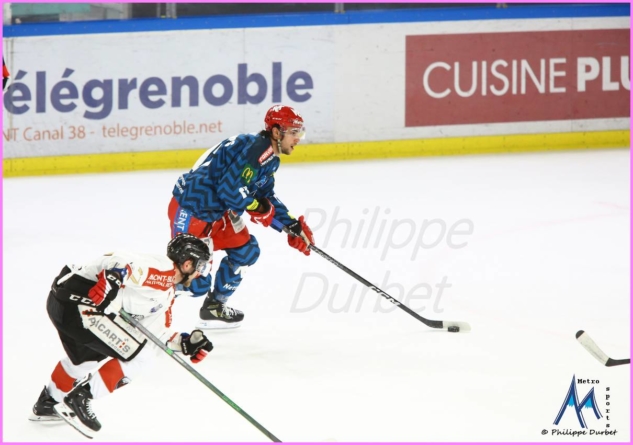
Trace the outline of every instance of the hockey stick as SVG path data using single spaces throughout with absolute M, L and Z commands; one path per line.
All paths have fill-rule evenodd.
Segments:
M 348 274 L 363 284 L 368 287 L 393 304 L 429 327 L 439 329 L 446 329 L 451 332 L 470 331 L 470 325 L 466 322 L 431 320 L 421 316 L 364 278 L 359 275 L 336 260 L 319 248 L 314 245 L 309 245 L 310 249 Z M 287 227 L 275 219 L 273 219 L 271 225 L 275 230 L 295 236 Z
M 154 343 L 182 366 L 229 405 L 243 417 L 270 439 L 274 442 L 282 442 L 280 440 L 239 407 L 230 399 L 198 372 L 181 357 L 163 343 L 146 328 L 121 308 L 120 314 L 124 320 L 144 334 L 148 339 Z
M 608 367 L 617 366 L 619 365 L 630 364 L 630 359 L 613 359 L 608 357 L 597 345 L 589 335 L 582 330 L 580 330 L 575 334 L 576 338 L 583 347 L 602 364 Z

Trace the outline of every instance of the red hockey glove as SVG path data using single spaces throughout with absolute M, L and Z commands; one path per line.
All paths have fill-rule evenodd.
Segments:
M 310 255 L 309 245 L 315 244 L 313 234 L 311 230 L 305 221 L 304 216 L 300 216 L 299 219 L 288 225 L 288 229 L 292 232 L 288 236 L 288 242 L 290 246 L 302 252 L 306 255 Z
M 125 276 L 125 269 L 110 269 L 101 271 L 97 277 L 98 278 L 97 282 L 88 292 L 88 296 L 97 307 L 102 311 L 115 299 L 122 284 L 123 277 Z
M 262 224 L 265 228 L 270 226 L 275 213 L 275 208 L 267 198 L 263 198 L 257 201 L 258 205 L 255 209 L 251 210 L 247 208 L 247 212 L 251 217 L 251 222 Z
M 204 359 L 207 355 L 207 354 L 213 350 L 213 344 L 206 337 L 201 330 L 194 330 L 190 335 L 186 333 L 181 333 L 181 350 L 184 355 L 190 356 L 190 360 L 194 363 L 198 363 Z

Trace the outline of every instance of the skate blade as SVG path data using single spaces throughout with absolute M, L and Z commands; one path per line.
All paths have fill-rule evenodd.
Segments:
M 29 416 L 29 421 L 42 422 L 58 422 L 63 420 L 57 415 L 37 415 L 33 413 Z
M 214 330 L 221 329 L 233 329 L 239 327 L 241 324 L 241 322 L 237 322 L 231 323 L 218 320 L 205 320 L 199 319 L 196 325 L 197 328 L 202 329 Z
M 54 406 L 54 409 L 57 413 L 61 420 L 65 421 L 68 424 L 81 434 L 89 439 L 93 439 L 96 432 L 86 426 L 79 420 L 75 414 L 66 404 L 62 402 Z

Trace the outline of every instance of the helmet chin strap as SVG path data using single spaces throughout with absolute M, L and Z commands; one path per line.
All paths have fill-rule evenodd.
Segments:
M 285 132 L 279 127 L 277 127 L 279 134 L 279 135 L 275 140 L 277 144 L 277 150 L 279 154 L 282 154 L 281 147 L 281 142 L 285 134 Z
M 279 129 L 279 134 L 282 136 L 277 138 L 277 150 L 281 155 L 281 140 L 284 136 L 284 134 Z

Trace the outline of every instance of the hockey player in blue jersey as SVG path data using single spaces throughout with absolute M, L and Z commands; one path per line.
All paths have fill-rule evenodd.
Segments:
M 280 166 L 279 154 L 290 155 L 305 134 L 303 117 L 289 106 L 277 105 L 269 109 L 264 120 L 266 129 L 256 134 L 241 134 L 224 140 L 204 153 L 189 172 L 179 177 L 173 190 L 173 196 L 168 209 L 172 238 L 179 233 L 190 233 L 204 240 L 209 244 L 211 251 L 224 250 L 227 255 L 222 260 L 217 270 L 212 288 L 211 275 L 194 280 L 188 290 L 195 296 L 207 296 L 200 310 L 200 320 L 197 327 L 210 328 L 237 327 L 244 318 L 243 312 L 226 306 L 227 301 L 242 281 L 241 271 L 257 262 L 260 252 L 256 238 L 248 232 L 241 215 L 245 210 L 250 216 L 251 221 L 269 227 L 273 217 L 288 227 L 295 236 L 288 235 L 288 244 L 306 255 L 310 254 L 309 244 L 314 244 L 313 234 L 302 216 L 296 219 L 290 215 L 287 208 L 276 196 L 274 190 L 275 180 L 273 175 Z

